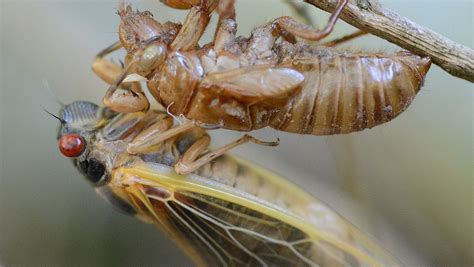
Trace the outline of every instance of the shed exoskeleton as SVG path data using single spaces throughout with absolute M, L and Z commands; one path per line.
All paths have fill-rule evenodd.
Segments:
M 324 204 L 285 179 L 251 163 L 226 155 L 217 158 L 190 174 L 183 176 L 177 175 L 171 167 L 182 159 L 207 132 L 197 126 L 193 130 L 164 141 L 137 154 L 127 153 L 128 146 L 157 122 L 169 123 L 172 119 L 165 112 L 153 111 L 130 113 L 115 113 L 89 102 L 77 101 L 63 107 L 58 117 L 62 122 L 58 135 L 59 147 L 64 156 L 71 157 L 75 165 L 101 196 L 121 212 L 155 225 L 173 241 L 199 266 L 396 266 L 401 265 L 392 256 L 343 218 Z
M 163 1 L 171 7 L 191 9 L 183 25 L 169 22 L 162 24 L 155 20 L 149 12 L 139 12 L 122 3 L 118 12 L 121 18 L 119 29 L 120 41 L 99 54 L 93 66 L 94 71 L 111 85 L 104 98 L 105 105 L 119 112 L 131 112 L 149 109 L 149 103 L 137 83 L 145 80 L 149 90 L 156 100 L 176 116 L 183 115 L 194 124 L 198 123 L 239 131 L 250 131 L 268 126 L 281 131 L 314 135 L 327 135 L 349 133 L 373 127 L 391 120 L 407 108 L 418 92 L 431 65 L 431 58 L 418 56 L 407 51 L 390 54 L 373 54 L 342 51 L 329 47 L 308 45 L 301 39 L 317 41 L 327 36 L 332 30 L 339 14 L 347 4 L 347 0 L 340 0 L 337 8 L 326 26 L 321 30 L 313 29 L 296 21 L 290 17 L 282 17 L 254 29 L 249 38 L 236 36 L 237 27 L 233 0 Z M 215 9 L 220 16 L 213 42 L 200 47 L 197 43 L 208 24 L 211 14 Z M 124 69 L 104 59 L 105 55 L 122 47 L 127 51 Z M 117 93 L 118 87 L 126 87 L 125 92 Z

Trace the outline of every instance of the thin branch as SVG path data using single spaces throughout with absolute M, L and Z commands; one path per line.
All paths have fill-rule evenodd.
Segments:
M 474 83 L 474 50 L 463 45 L 457 43 L 427 28 L 419 25 L 401 16 L 390 10 L 384 8 L 379 4 L 377 0 L 351 0 L 339 18 L 359 29 L 377 36 L 415 53 L 421 55 L 430 56 L 435 64 L 439 66 L 452 75 L 469 81 Z M 332 12 L 335 8 L 338 2 L 337 0 L 304 0 L 308 3 L 328 12 Z

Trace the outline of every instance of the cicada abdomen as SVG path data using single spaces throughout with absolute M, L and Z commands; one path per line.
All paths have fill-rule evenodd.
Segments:
M 284 131 L 304 134 L 323 135 L 346 133 L 363 130 L 390 121 L 404 111 L 410 104 L 423 84 L 424 78 L 430 67 L 431 61 L 429 57 L 421 57 L 405 51 L 390 55 L 384 54 L 353 54 L 328 51 L 316 56 L 290 60 L 291 66 L 304 74 L 305 80 L 301 87 L 301 91 L 295 95 L 273 120 L 271 126 L 276 129 Z

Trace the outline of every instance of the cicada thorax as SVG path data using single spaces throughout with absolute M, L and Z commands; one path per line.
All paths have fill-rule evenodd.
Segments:
M 430 58 L 418 56 L 408 52 L 401 52 L 394 54 L 377 54 L 345 53 L 330 52 L 313 56 L 293 59 L 285 63 L 304 74 L 305 80 L 300 91 L 291 98 L 286 107 L 282 109 L 276 118 L 271 124 L 273 128 L 284 131 L 304 134 L 325 135 L 355 132 L 387 122 L 399 115 L 408 107 L 420 89 L 431 64 Z
M 251 131 L 268 126 L 281 109 L 287 104 L 289 100 L 301 86 L 297 85 L 303 81 L 303 75 L 296 70 L 285 66 L 278 66 L 277 59 L 244 64 L 240 52 L 230 51 L 217 55 L 213 47 L 206 47 L 199 50 L 187 52 L 174 51 L 168 54 L 165 64 L 151 74 L 147 85 L 151 93 L 159 103 L 168 108 L 170 112 L 176 115 L 183 115 L 189 119 L 211 125 L 218 125 L 223 128 L 241 131 Z
M 172 127 L 174 123 L 173 118 L 166 113 L 152 110 L 147 112 L 125 113 L 118 114 L 105 125 L 100 131 L 100 138 L 101 142 L 97 142 L 96 146 L 103 150 L 110 150 L 111 154 L 117 153 L 116 159 L 113 165 L 128 164 L 131 158 L 137 158 L 138 161 L 159 163 L 169 166 L 174 166 L 181 156 L 198 140 L 208 134 L 202 128 L 196 127 L 185 132 L 168 138 L 156 144 L 150 146 L 138 153 L 131 153 L 134 147 L 131 147 L 131 144 L 143 139 L 143 136 L 148 136 L 153 135 Z M 163 127 L 156 127 L 160 125 Z
M 199 58 L 196 52 L 185 52 L 173 51 L 168 54 L 165 64 L 151 74 L 148 84 L 147 84 L 150 91 L 157 101 L 170 110 L 175 115 L 185 114 L 192 99 L 197 86 L 204 74 Z
M 252 96 L 242 102 L 242 96 L 237 97 L 225 91 L 231 84 L 231 79 L 242 75 L 243 70 L 234 66 L 226 66 L 221 69 L 216 65 L 214 71 L 206 70 L 206 53 L 210 50 L 204 49 L 200 51 L 186 52 L 171 52 L 168 56 L 165 64 L 151 75 L 148 84 L 149 90 L 156 100 L 164 106 L 172 113 L 176 115 L 183 115 L 189 119 L 212 125 L 219 125 L 224 128 L 242 131 L 249 131 L 267 126 L 271 120 L 271 116 L 276 114 L 281 107 L 285 105 L 291 94 L 281 94 L 261 102 L 256 96 L 256 100 L 252 103 Z M 229 84 L 217 83 L 212 79 L 217 76 L 221 81 L 225 75 L 229 79 Z M 266 69 L 269 66 L 261 66 Z M 213 59 L 218 63 L 218 59 Z M 238 65 L 238 57 L 236 60 Z

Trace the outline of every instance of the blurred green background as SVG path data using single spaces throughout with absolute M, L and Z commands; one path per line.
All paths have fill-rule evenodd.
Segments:
M 79 99 L 99 102 L 107 87 L 89 69 L 95 53 L 117 40 L 118 17 L 115 13 L 118 1 L 14 1 L 2 0 L 0 6 L 1 69 L 0 202 L 0 265 L 9 266 L 149 266 L 190 265 L 181 252 L 157 230 L 136 220 L 117 213 L 101 200 L 68 160 L 58 154 L 56 142 L 57 122 L 41 110 L 41 105 L 55 113 L 59 108 L 55 97 L 66 103 Z M 247 145 L 233 151 L 287 177 L 324 201 L 382 244 L 409 266 L 445 265 L 452 266 L 473 266 L 473 183 L 473 104 L 474 89 L 471 83 L 452 77 L 433 65 L 422 91 L 408 110 L 393 122 L 364 132 L 343 136 L 317 137 L 286 134 L 268 130 L 259 131 L 256 135 L 264 139 L 281 138 L 281 146 L 274 148 Z M 384 0 L 385 6 L 462 44 L 473 47 L 473 1 Z M 292 14 L 288 6 L 277 0 L 236 0 L 240 35 L 247 35 L 252 28 L 279 16 Z M 139 9 L 152 11 L 158 20 L 181 21 L 187 12 L 172 10 L 155 1 L 132 1 Z M 346 49 L 391 52 L 399 49 L 373 36 L 367 36 L 346 45 Z M 220 130 L 211 132 L 215 138 L 213 145 L 218 147 L 241 134 Z M 329 15 L 309 7 L 317 25 L 324 25 Z M 339 36 L 355 29 L 340 21 L 333 36 Z M 214 30 L 209 30 L 205 36 L 210 37 Z

